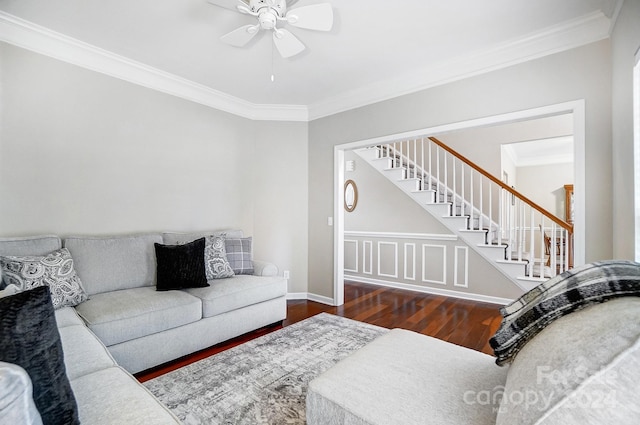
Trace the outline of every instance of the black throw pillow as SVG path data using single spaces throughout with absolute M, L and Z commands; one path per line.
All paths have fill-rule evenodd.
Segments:
M 33 386 L 33 398 L 44 424 L 79 424 L 77 405 L 66 372 L 61 341 L 56 323 L 53 305 L 48 286 L 43 286 L 6 297 L 0 298 L 0 361 L 17 364 L 27 371 Z
M 204 253 L 205 247 L 205 238 L 201 238 L 194 241 L 180 245 L 166 245 L 155 243 L 155 248 L 157 263 L 157 278 L 156 291 L 162 291 L 198 287 L 205 287 L 210 286 L 207 282 L 205 271 Z

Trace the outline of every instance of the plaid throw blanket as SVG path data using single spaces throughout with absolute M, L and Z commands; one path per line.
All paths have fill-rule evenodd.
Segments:
M 490 344 L 497 358 L 496 363 L 501 366 L 511 361 L 527 342 L 548 325 L 558 318 L 591 305 L 604 302 L 610 299 L 626 296 L 640 296 L 640 264 L 630 261 L 613 260 L 590 263 L 567 271 L 539 285 L 500 310 L 503 318 L 500 328 L 490 340 Z

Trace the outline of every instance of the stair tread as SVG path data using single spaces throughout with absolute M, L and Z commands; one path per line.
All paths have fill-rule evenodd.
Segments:
M 504 249 L 508 247 L 508 245 L 503 245 L 485 244 L 479 244 L 476 246 L 481 247 L 486 247 L 497 248 Z
M 523 265 L 525 266 L 529 264 L 527 261 L 509 260 L 503 259 L 505 260 L 498 259 L 500 260 L 496 260 L 497 263 L 506 264 Z

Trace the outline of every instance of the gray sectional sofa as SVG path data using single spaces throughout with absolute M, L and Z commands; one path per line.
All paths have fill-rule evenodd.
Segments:
M 63 240 L 57 236 L 44 236 L 0 239 L 0 256 L 44 255 L 64 247 L 71 253 L 75 269 L 90 299 L 74 307 L 63 307 L 56 310 L 56 318 L 62 342 L 67 373 L 78 405 L 80 420 L 85 424 L 180 423 L 177 419 L 130 375 L 260 328 L 286 319 L 286 301 L 287 283 L 273 264 L 254 260 L 254 274 L 210 281 L 209 287 L 167 291 L 155 291 L 156 269 L 154 243 L 179 244 L 213 232 L 203 232 L 193 234 L 164 233 L 107 237 L 68 237 Z M 226 231 L 231 237 L 242 237 L 242 231 Z
M 497 365 L 495 357 L 400 328 L 392 330 L 341 361 L 310 382 L 306 402 L 307 425 L 393 425 L 398 424 L 477 425 L 556 425 L 615 424 L 634 425 L 640 422 L 640 265 L 633 265 L 634 270 L 613 283 L 612 275 L 604 275 L 598 284 L 622 290 L 627 296 L 591 305 L 558 318 L 538 332 L 520 349 L 510 365 L 502 367 Z M 578 293 L 579 278 L 567 284 L 570 303 L 580 296 L 591 297 L 598 293 L 592 289 Z M 556 297 L 536 310 L 544 315 L 563 305 L 561 297 Z M 514 324 L 523 323 L 535 315 L 532 309 L 500 329 L 508 333 Z

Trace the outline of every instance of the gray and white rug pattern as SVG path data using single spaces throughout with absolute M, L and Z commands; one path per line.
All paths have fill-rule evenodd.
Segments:
M 186 425 L 209 424 L 305 424 L 305 401 L 308 383 L 321 373 L 388 330 L 383 328 L 325 313 L 317 315 L 146 382 L 144 385 Z

